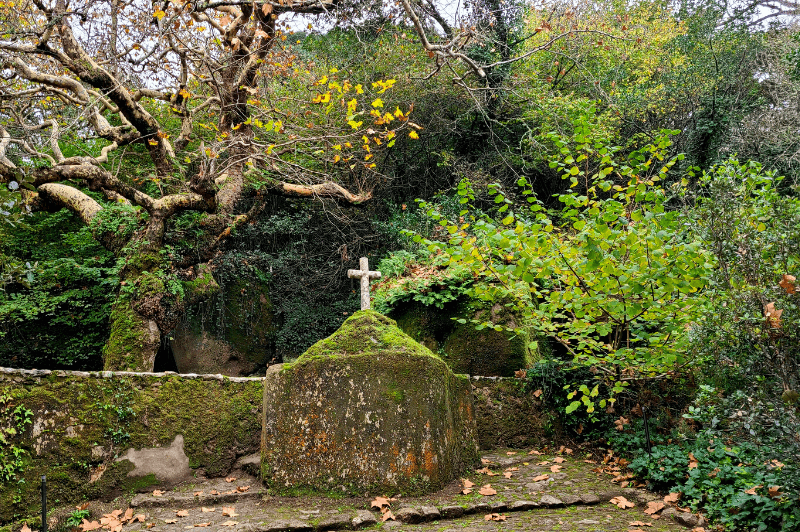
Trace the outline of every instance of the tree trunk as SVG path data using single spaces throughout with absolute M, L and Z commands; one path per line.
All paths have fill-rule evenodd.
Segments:
M 103 351 L 104 371 L 153 371 L 155 359 L 161 340 L 161 332 L 155 320 L 146 318 L 134 310 L 132 300 L 129 295 L 121 293 L 114 305 L 111 314 L 111 333 Z

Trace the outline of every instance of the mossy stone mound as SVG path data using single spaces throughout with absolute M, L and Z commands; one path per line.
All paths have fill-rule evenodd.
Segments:
M 314 493 L 348 495 L 395 493 L 417 494 L 439 489 L 478 463 L 477 433 L 470 382 L 467 376 L 454 374 L 440 358 L 402 332 L 393 321 L 373 311 L 360 311 L 348 319 L 336 333 L 312 346 L 295 363 L 269 367 L 264 384 L 264 422 L 262 436 L 262 473 L 265 482 L 276 492 L 286 494 Z
M 510 377 L 517 370 L 531 366 L 541 357 L 540 353 L 528 349 L 529 338 L 527 334 L 512 334 L 488 328 L 478 331 L 470 320 L 476 319 L 514 328 L 518 326 L 519 321 L 505 306 L 498 304 L 488 304 L 481 300 L 463 296 L 458 300 L 447 304 L 441 309 L 414 301 L 401 304 L 390 313 L 401 329 L 417 341 L 441 355 L 454 372 L 473 375 Z M 451 318 L 462 318 L 467 321 L 463 324 Z

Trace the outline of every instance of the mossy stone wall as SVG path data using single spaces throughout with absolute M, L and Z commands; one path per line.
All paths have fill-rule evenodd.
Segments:
M 372 311 L 360 311 L 349 318 L 334 335 L 315 344 L 294 363 L 271 367 L 265 379 L 264 408 L 264 430 L 262 440 L 262 475 L 270 487 L 280 493 L 337 493 L 341 495 L 362 495 L 366 493 L 422 493 L 441 488 L 479 462 L 470 380 L 464 375 L 455 375 L 441 359 L 400 331 L 392 320 Z
M 518 324 L 513 316 L 501 304 L 489 305 L 482 301 L 464 296 L 458 300 L 447 304 L 441 309 L 414 301 L 402 304 L 390 313 L 390 317 L 395 319 L 401 330 L 437 354 L 457 373 L 485 376 L 513 376 L 515 371 L 529 367 L 538 359 L 538 354 L 528 349 L 528 334 L 515 335 L 487 328 L 478 331 L 469 319 L 486 320 L 499 325 L 515 328 Z M 452 318 L 464 318 L 467 322 L 462 324 Z
M 8 443 L 22 449 L 23 470 L 14 480 L 0 484 L 0 522 L 35 513 L 40 500 L 39 481 L 41 475 L 47 475 L 51 505 L 67 504 L 90 498 L 109 498 L 121 492 L 147 488 L 155 479 L 127 477 L 133 466 L 129 461 L 113 461 L 126 450 L 167 446 L 180 434 L 184 436 L 184 451 L 193 469 L 203 469 L 207 475 L 218 476 L 227 474 L 238 457 L 258 452 L 259 446 L 262 379 L 226 378 L 218 375 L 192 376 L 187 375 L 119 372 L 101 372 L 97 373 L 0 369 L 0 393 L 11 396 L 14 407 L 20 406 L 32 413 L 32 422 Z

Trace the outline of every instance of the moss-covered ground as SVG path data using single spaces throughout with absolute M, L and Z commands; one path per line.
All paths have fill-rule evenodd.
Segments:
M 413 508 L 459 506 L 474 513 L 453 519 L 441 518 L 419 524 L 409 524 L 391 520 L 374 524 L 369 528 L 380 530 L 408 529 L 421 532 L 523 530 L 575 532 L 646 530 L 652 532 L 677 532 L 684 529 L 667 517 L 661 518 L 644 513 L 647 502 L 661 499 L 662 495 L 631 487 L 623 488 L 608 473 L 592 471 L 600 466 L 583 460 L 594 460 L 577 451 L 570 454 L 542 450 L 540 455 L 527 454 L 528 450 L 499 450 L 483 454 L 484 467 L 499 474 L 491 476 L 473 471 L 465 477 L 476 484 L 475 491 L 467 496 L 461 495 L 462 481 L 455 481 L 441 491 L 422 497 L 398 497 L 390 503 L 394 512 L 404 507 Z M 210 531 L 310 530 L 324 521 L 350 521 L 360 511 L 369 510 L 375 497 L 396 495 L 389 493 L 370 493 L 358 498 L 286 497 L 276 496 L 267 492 L 253 493 L 261 488 L 256 479 L 240 472 L 234 472 L 235 479 L 228 484 L 222 479 L 194 480 L 158 497 L 148 494 L 123 496 L 109 502 L 91 501 L 88 507 L 94 520 L 116 509 L 126 510 L 133 502 L 135 512 L 146 516 L 143 522 L 125 526 L 123 532 L 176 532 L 199 526 Z M 540 501 L 546 495 L 558 497 L 569 504 L 565 507 L 553 508 L 542 507 L 524 511 L 492 510 L 480 509 L 479 504 L 507 505 L 516 500 Z M 50 528 L 58 528 L 73 508 L 69 507 L 52 511 Z M 595 505 L 569 499 L 568 494 L 595 495 L 599 500 Z M 614 496 L 623 496 L 635 506 L 623 510 L 608 501 Z M 488 483 L 497 491 L 496 495 L 484 496 L 477 493 L 477 488 Z M 532 479 L 547 473 L 553 480 L 533 485 Z M 505 517 L 505 521 L 487 521 L 485 516 L 493 512 Z M 22 522 L 18 522 L 0 532 L 19 532 Z M 223 515 L 223 507 L 234 509 L 235 516 Z M 560 465 L 562 476 L 551 471 L 553 465 Z M 648 527 L 632 525 L 636 521 L 652 524 Z M 377 520 L 381 515 L 373 508 L 373 515 Z M 508 479 L 501 473 L 509 469 Z M 177 514 L 182 510 L 186 511 L 185 517 Z

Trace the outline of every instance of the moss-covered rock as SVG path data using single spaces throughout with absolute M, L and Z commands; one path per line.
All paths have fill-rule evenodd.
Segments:
M 195 280 L 185 286 L 187 300 L 196 301 L 196 305 L 189 309 L 187 318 L 175 328 L 171 335 L 171 347 L 177 370 L 182 373 L 216 373 L 232 376 L 244 376 L 265 368 L 274 356 L 276 327 L 273 306 L 267 284 L 242 281 L 231 283 L 221 289 L 209 272 L 201 272 Z M 217 290 L 215 297 L 207 298 L 195 297 L 195 293 L 205 289 Z
M 13 404 L 31 413 L 31 422 L 9 442 L 22 450 L 23 467 L 13 480 L 0 483 L 0 523 L 12 519 L 14 515 L 34 515 L 39 501 L 39 477 L 47 474 L 50 498 L 64 504 L 88 498 L 110 498 L 122 492 L 150 487 L 162 480 L 149 475 L 136 476 L 130 461 L 113 461 L 127 450 L 169 446 L 179 434 L 183 436 L 183 448 L 192 469 L 202 468 L 208 475 L 226 475 L 238 457 L 256 452 L 259 445 L 261 393 L 261 379 L 187 378 L 172 374 L 99 373 L 4 370 L 0 372 L 0 394 L 10 396 Z
M 454 374 L 440 358 L 402 332 L 393 321 L 373 311 L 362 311 L 354 314 L 330 337 L 315 344 L 294 363 L 271 367 L 264 382 L 264 426 L 262 438 L 262 475 L 272 489 L 284 493 L 308 492 L 350 494 L 403 492 L 418 493 L 440 488 L 477 463 L 476 426 L 469 378 Z
M 488 328 L 478 331 L 470 320 L 489 321 L 498 325 L 515 328 L 520 325 L 514 316 L 501 304 L 491 304 L 464 296 L 458 300 L 447 304 L 441 309 L 414 301 L 402 304 L 389 315 L 396 320 L 399 327 L 410 336 L 441 356 L 454 372 L 485 376 L 512 376 L 516 370 L 531 366 L 540 356 L 528 348 L 529 338 L 527 333 L 513 334 Z M 455 319 L 465 319 L 466 323 L 460 323 Z

